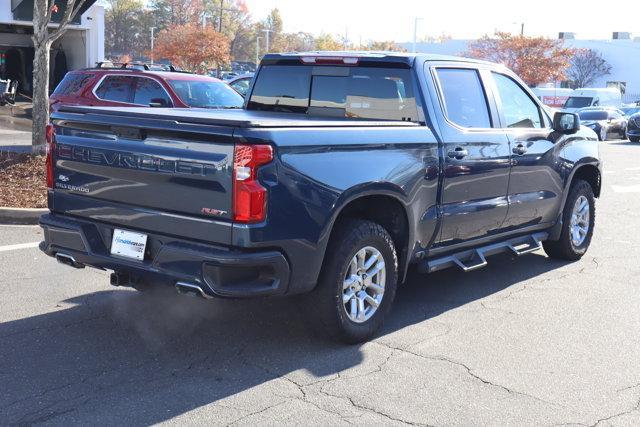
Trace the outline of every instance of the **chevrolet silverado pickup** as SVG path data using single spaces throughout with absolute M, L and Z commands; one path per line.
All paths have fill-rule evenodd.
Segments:
M 43 252 L 76 269 L 86 266 L 111 271 L 111 284 L 143 289 L 166 284 L 180 292 L 208 299 L 301 295 L 308 316 L 324 333 L 348 343 L 370 339 L 379 330 L 410 265 L 426 273 L 454 266 L 468 272 L 485 266 L 489 255 L 507 251 L 519 256 L 543 248 L 550 257 L 576 261 L 586 253 L 594 229 L 595 199 L 601 192 L 601 165 L 595 132 L 582 127 L 576 114 L 547 110 L 517 76 L 501 65 L 457 57 L 415 54 L 315 52 L 265 55 L 249 89 L 242 109 L 221 111 L 190 109 L 59 107 L 47 129 L 48 150 L 47 171 L 49 212 L 39 220 L 44 231 Z

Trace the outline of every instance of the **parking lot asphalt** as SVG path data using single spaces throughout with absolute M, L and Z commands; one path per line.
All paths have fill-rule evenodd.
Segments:
M 468 274 L 453 269 L 424 276 L 414 271 L 398 293 L 395 307 L 382 333 L 373 341 L 359 346 L 342 346 L 319 339 L 309 332 L 294 299 L 204 301 L 176 295 L 172 290 L 144 293 L 108 286 L 108 273 L 90 269 L 72 270 L 41 254 L 34 244 L 42 237 L 37 227 L 1 226 L 0 234 L 0 424 L 43 424 L 139 425 L 155 423 L 211 425 L 251 424 L 270 425 L 296 424 L 315 425 L 365 424 L 467 425 L 640 425 L 640 164 L 640 144 L 613 141 L 600 145 L 605 163 L 603 194 L 597 203 L 596 231 L 590 249 L 581 262 L 569 263 L 550 260 L 542 251 L 517 258 L 505 255 L 490 258 L 488 267 Z

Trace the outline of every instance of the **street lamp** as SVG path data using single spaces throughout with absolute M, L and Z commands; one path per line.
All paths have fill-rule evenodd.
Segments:
M 272 30 L 268 29 L 264 29 L 262 30 L 265 34 L 265 40 L 266 46 L 265 53 L 268 53 L 269 51 L 269 35 Z
M 150 28 L 151 34 L 151 64 L 155 63 L 154 62 L 154 31 L 156 28 L 157 27 L 152 27 Z
M 262 37 L 258 36 L 256 36 L 256 55 L 255 59 L 256 67 L 256 69 L 259 62 L 259 42 Z
M 424 19 L 422 18 L 415 17 L 414 20 L 414 32 L 413 37 L 412 52 L 415 53 L 416 53 L 417 33 L 418 21 Z

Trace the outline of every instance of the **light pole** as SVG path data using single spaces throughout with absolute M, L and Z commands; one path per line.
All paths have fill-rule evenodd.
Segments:
M 154 62 L 154 31 L 156 27 L 152 27 L 150 28 L 151 34 L 151 64 L 155 63 Z
M 269 35 L 272 30 L 268 29 L 264 29 L 262 30 L 265 34 L 265 40 L 266 46 L 265 53 L 268 53 L 269 51 Z
M 414 30 L 412 48 L 412 52 L 415 53 L 416 53 L 417 33 L 418 21 L 424 19 L 422 18 L 415 17 L 414 20 Z
M 260 48 L 259 46 L 259 42 L 262 37 L 258 36 L 256 36 L 256 54 L 255 59 L 256 69 L 259 62 L 259 52 Z

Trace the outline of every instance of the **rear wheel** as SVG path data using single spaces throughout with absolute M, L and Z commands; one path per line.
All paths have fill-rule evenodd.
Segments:
M 558 240 L 543 242 L 543 246 L 546 252 L 550 257 L 572 261 L 580 259 L 586 252 L 590 244 L 593 232 L 595 220 L 595 198 L 590 184 L 583 180 L 578 180 L 573 183 L 566 201 L 564 210 L 562 216 L 563 221 L 561 234 Z
M 629 136 L 629 141 L 635 143 L 640 142 L 640 137 L 633 137 Z
M 356 343 L 368 340 L 380 329 L 386 316 L 390 310 L 394 299 L 397 285 L 398 265 L 395 247 L 391 237 L 381 225 L 370 221 L 360 220 L 348 220 L 338 226 L 327 249 L 325 261 L 318 284 L 310 294 L 304 296 L 306 312 L 315 327 L 330 338 L 349 343 Z

